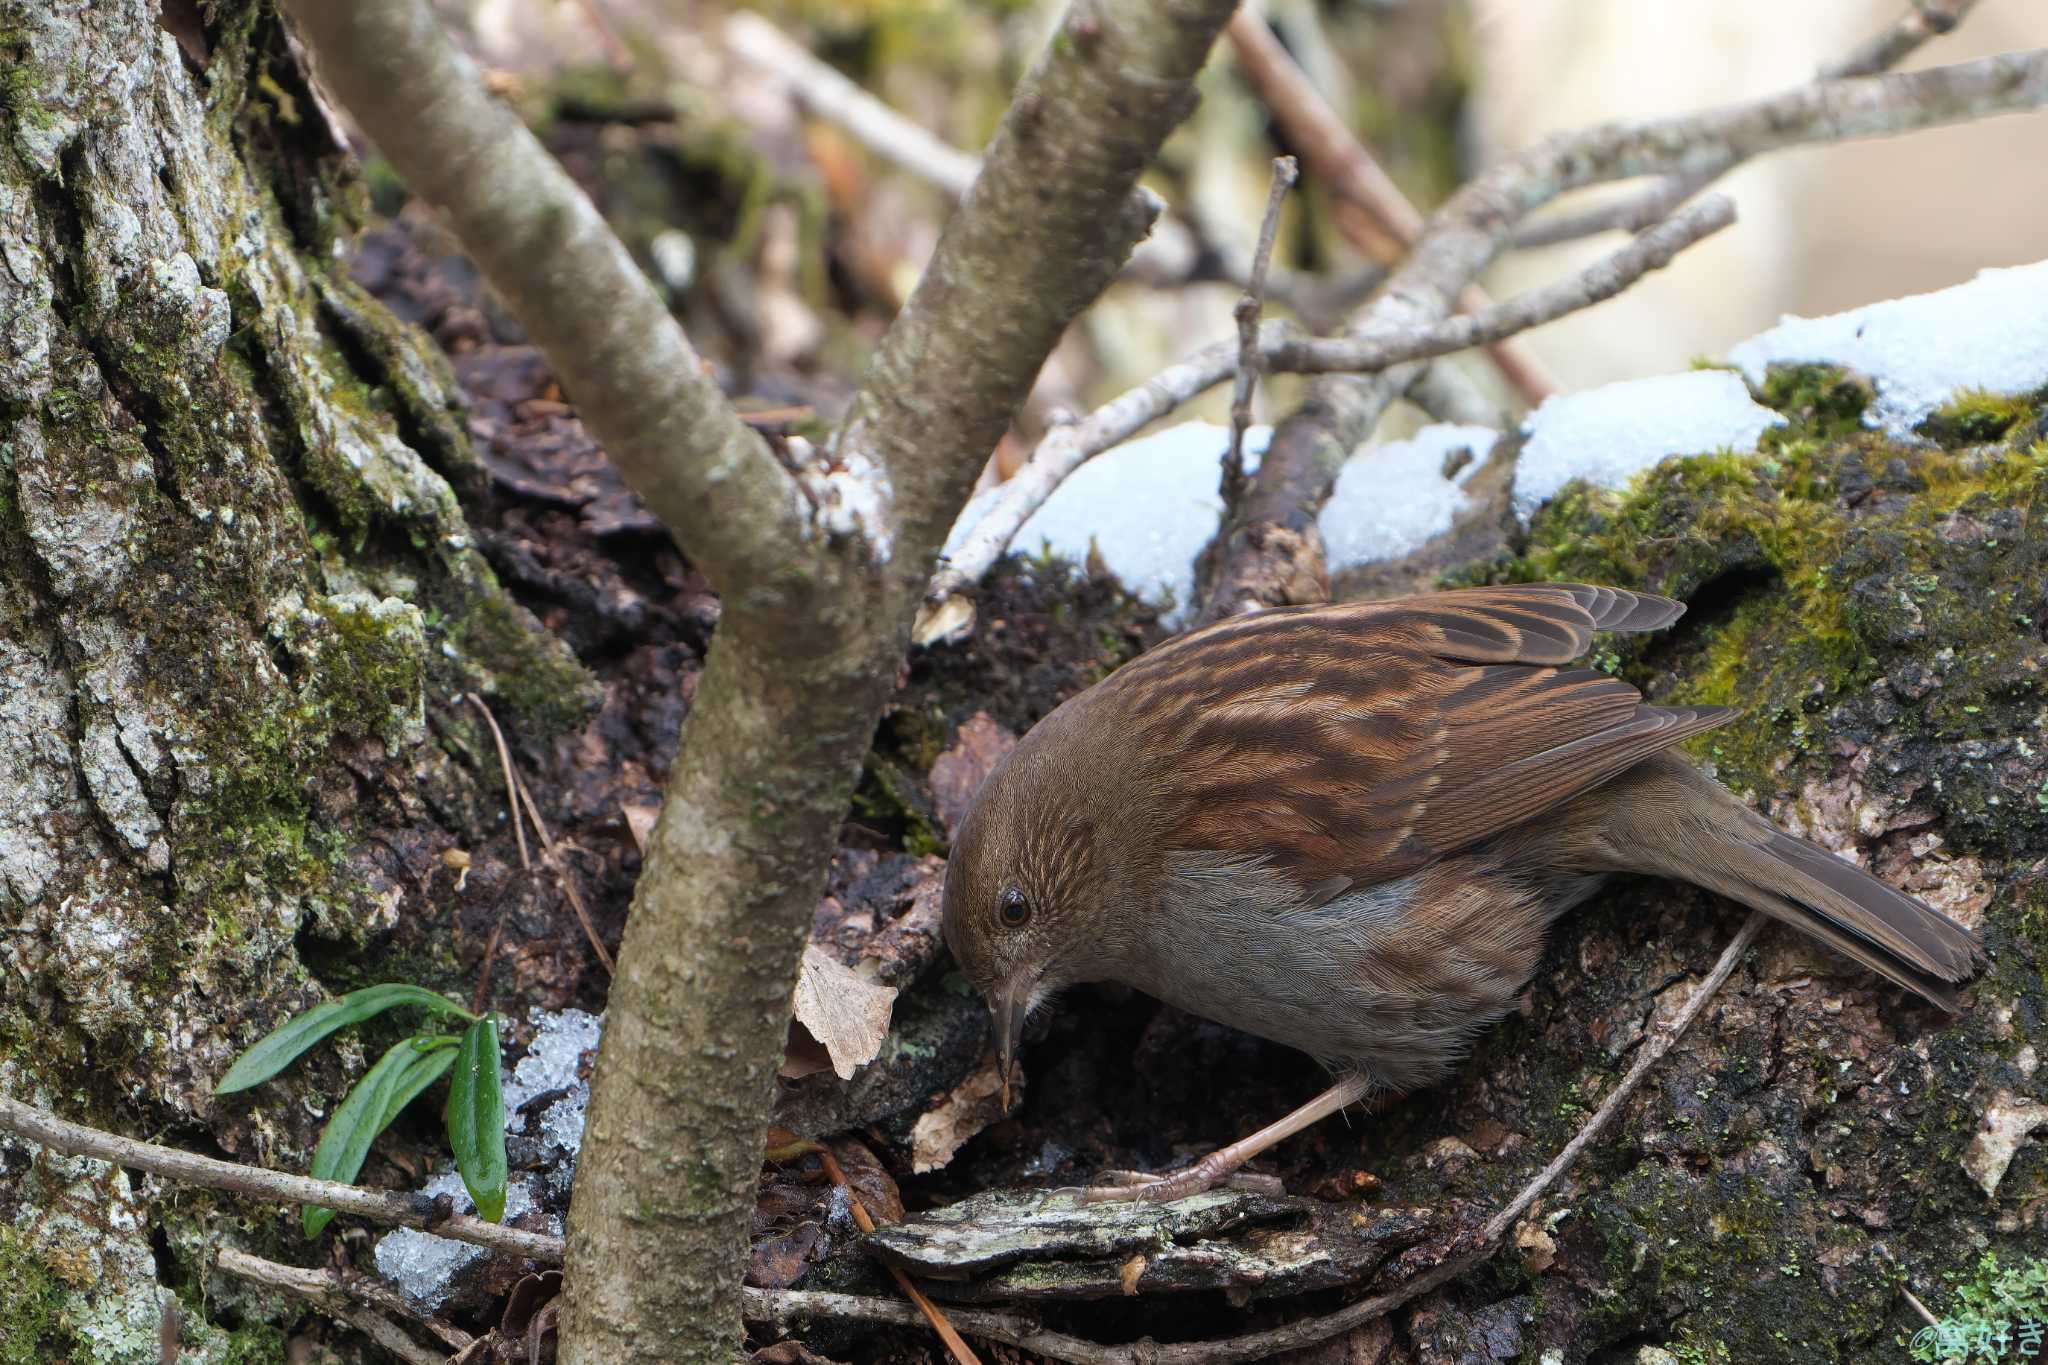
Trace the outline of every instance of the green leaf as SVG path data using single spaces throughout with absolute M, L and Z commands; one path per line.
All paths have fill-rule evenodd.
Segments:
M 328 1120 L 309 1170 L 315 1178 L 352 1184 L 373 1141 L 419 1093 L 448 1071 L 457 1056 L 455 1038 L 429 1035 L 408 1038 L 393 1046 L 361 1079 Z M 307 1237 L 316 1236 L 333 1216 L 333 1209 L 309 1205 L 302 1210 L 302 1226 Z
M 337 1029 L 361 1021 L 398 1005 L 414 1005 L 471 1020 L 476 1017 L 433 991 L 407 984 L 391 983 L 366 988 L 326 1002 L 289 1020 L 246 1051 L 215 1086 L 216 1095 L 242 1090 L 268 1080 Z
M 501 1051 L 495 1017 L 488 1014 L 471 1025 L 460 1041 L 447 1112 L 447 1131 L 459 1171 L 481 1218 L 491 1222 L 500 1222 L 504 1212 L 508 1171 L 505 1144 L 505 1120 L 501 1091 Z

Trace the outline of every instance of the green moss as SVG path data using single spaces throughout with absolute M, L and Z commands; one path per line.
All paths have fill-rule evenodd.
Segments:
M 1919 426 L 1918 432 L 1946 446 L 1980 445 L 1999 441 L 2011 430 L 2035 416 L 2037 397 L 1998 395 L 1979 388 L 1960 391 Z
M 1863 429 L 1863 414 L 1876 395 L 1869 379 L 1840 367 L 1815 364 L 1771 365 L 1759 395 L 1761 401 L 1792 419 L 1788 425 L 1765 433 L 1759 447 L 1768 451 L 1791 439 L 1819 439 L 1854 436 Z
M 66 1291 L 40 1259 L 30 1255 L 13 1229 L 0 1223 L 0 1315 L 0 1365 L 41 1365 L 45 1362 L 66 1357 L 70 1335 L 62 1327 L 62 1304 Z
M 450 637 L 460 651 L 488 676 L 487 691 L 504 702 L 529 739 L 545 739 L 579 726 L 600 699 L 595 681 L 556 638 L 548 634 L 526 611 L 501 591 L 492 591 L 451 613 Z

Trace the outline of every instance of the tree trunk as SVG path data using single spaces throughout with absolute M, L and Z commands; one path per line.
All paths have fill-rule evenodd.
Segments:
M 589 682 L 570 656 L 501 590 L 477 550 L 453 490 L 477 479 L 441 354 L 346 278 L 337 253 L 362 201 L 338 129 L 307 82 L 302 58 L 266 0 L 152 4 L 144 0 L 0 1 L 0 771 L 0 1090 L 100 1126 L 277 1165 L 302 1165 L 326 1106 L 356 1069 L 330 1055 L 251 1095 L 215 1101 L 210 1087 L 241 1047 L 321 994 L 300 951 L 340 945 L 351 964 L 395 936 L 427 951 L 405 973 L 433 987 L 453 982 L 450 873 L 434 879 L 438 851 L 484 830 L 497 770 L 473 714 L 450 703 L 479 689 L 532 736 L 573 716 Z M 0 1141 L 0 1358 L 154 1360 L 174 1290 L 198 1305 L 212 1200 L 132 1187 L 125 1173 Z M 231 1333 L 187 1311 L 181 1359 L 223 1359 L 258 1323 Z M 258 1241 L 287 1246 L 280 1214 L 252 1225 Z

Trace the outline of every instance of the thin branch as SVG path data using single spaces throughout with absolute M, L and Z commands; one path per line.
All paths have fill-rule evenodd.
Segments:
M 464 697 L 482 714 L 493 737 L 500 761 L 508 802 L 508 815 L 513 829 L 522 870 L 530 874 L 531 867 L 518 798 L 519 783 L 513 767 L 508 745 L 494 716 L 479 694 L 471 692 Z M 510 898 L 503 900 L 485 945 L 473 997 L 472 1012 L 480 1015 L 486 1011 L 495 958 L 510 911 Z
M 1198 350 L 1080 420 L 1049 431 L 1023 467 L 1002 488 L 932 582 L 914 639 L 922 645 L 964 634 L 974 619 L 957 604 L 1000 558 L 1023 525 L 1073 470 L 1240 370 L 1245 347 L 1242 317 L 1238 342 L 1218 342 Z M 1657 225 L 1619 250 L 1568 279 L 1490 307 L 1481 313 L 1398 334 L 1360 339 L 1302 338 L 1277 321 L 1257 327 L 1255 347 L 1263 368 L 1275 372 L 1374 371 L 1414 359 L 1442 355 L 1531 328 L 1619 293 L 1640 276 L 1668 264 L 1681 250 L 1733 221 L 1733 204 L 1718 194 L 1693 206 L 1668 223 Z
M 997 1312 L 956 1311 L 955 1320 L 965 1331 L 1078 1365 L 1209 1365 L 1254 1360 L 1321 1342 L 1374 1320 L 1453 1279 L 1493 1256 L 1513 1226 L 1572 1166 L 1587 1147 L 1605 1131 L 1657 1063 L 1672 1049 L 1714 998 L 1767 921 L 1763 915 L 1752 912 L 1672 1021 L 1649 1035 L 1628 1071 L 1557 1156 L 1481 1228 L 1470 1248 L 1393 1289 L 1322 1316 L 1300 1320 L 1276 1328 L 1216 1340 L 1179 1343 L 1140 1342 L 1128 1345 L 1104 1345 L 1045 1330 L 1029 1318 Z M 895 1323 L 915 1322 L 907 1307 L 889 1300 L 791 1291 L 748 1290 L 747 1315 L 758 1321 L 786 1324 L 812 1317 L 836 1317 Z
M 1294 158 L 1285 156 L 1274 159 L 1271 187 L 1244 294 L 1233 308 L 1238 332 L 1237 369 L 1231 411 L 1231 434 L 1223 468 L 1222 485 L 1226 502 L 1235 504 L 1243 484 L 1243 439 L 1252 419 L 1251 403 L 1260 367 L 1259 324 L 1263 309 L 1266 278 L 1286 192 L 1297 180 L 1298 166 Z
M 1299 147 L 1312 173 L 1372 217 L 1385 237 L 1399 248 L 1412 247 L 1424 226 L 1424 218 L 1335 112 L 1257 12 L 1249 6 L 1237 12 L 1227 30 L 1240 65 L 1279 124 Z M 1559 389 L 1555 381 L 1525 348 L 1494 341 L 1487 352 L 1502 373 L 1532 406 Z M 1461 296 L 1460 307 L 1467 312 L 1481 311 L 1491 300 L 1474 285 Z M 1387 253 L 1379 242 L 1367 239 L 1355 243 L 1372 255 L 1386 260 Z
M 1504 431 L 1508 418 L 1502 407 L 1456 366 L 1439 361 L 1426 366 L 1405 391 L 1404 396 L 1436 422 L 1489 427 Z
M 1521 249 L 1551 245 L 1610 230 L 1635 231 L 1670 214 L 1675 207 L 1703 190 L 1736 163 L 1732 161 L 1662 178 L 1634 195 L 1584 210 L 1547 216 L 1524 226 L 1514 234 L 1513 245 Z M 1953 31 L 1976 4 L 1978 0 L 1916 0 L 1908 12 L 1885 31 L 1859 45 L 1840 60 L 1821 67 L 1815 79 L 1827 80 L 1878 74 L 1892 68 L 1932 38 Z
M 980 167 L 978 158 L 949 144 L 882 102 L 795 42 L 761 16 L 743 10 L 728 17 L 723 30 L 724 42 L 735 54 L 778 77 L 803 109 L 842 129 L 866 147 L 957 200 L 965 196 Z
M 264 1259 L 229 1246 L 219 1251 L 215 1264 L 223 1272 L 305 1300 L 332 1317 L 353 1327 L 410 1365 L 447 1365 L 450 1357 L 418 1344 L 382 1315 L 391 1312 L 432 1331 L 459 1351 L 475 1341 L 470 1334 L 419 1313 L 397 1294 L 376 1282 L 358 1277 L 346 1280 L 336 1272 L 296 1267 Z
M 1418 331 L 1363 338 L 1290 338 L 1265 355 L 1268 369 L 1301 373 L 1373 373 L 1403 362 L 1448 354 L 1517 334 L 1616 296 L 1645 275 L 1669 264 L 1680 252 L 1735 222 L 1735 205 L 1718 193 L 1683 209 L 1667 221 L 1652 226 L 1618 250 L 1568 278 L 1530 291 L 1476 313 L 1453 317 Z
M 487 93 L 474 64 L 457 50 L 424 0 L 285 0 L 330 86 L 419 197 L 443 213 L 464 248 L 540 346 L 613 463 L 727 597 L 728 611 L 803 611 L 825 584 L 825 539 L 761 437 L 742 423 L 667 308 L 588 198 L 510 110 Z
M 1413 254 L 1347 330 L 1352 338 L 1380 340 L 1432 326 L 1450 314 L 1465 287 L 1498 255 L 1524 217 L 1572 188 L 1634 176 L 1683 173 L 1792 146 L 1895 134 L 2038 107 L 2048 101 L 2048 50 L 1993 57 L 1915 72 L 1810 83 L 1774 96 L 1680 117 L 1607 125 L 1546 140 L 1483 172 L 1452 195 L 1430 220 Z M 1301 600 L 1297 589 L 1325 578 L 1313 519 L 1339 469 L 1371 432 L 1388 405 L 1414 381 L 1420 370 L 1412 361 L 1364 379 L 1330 375 L 1311 384 L 1308 399 L 1276 431 L 1207 594 L 1200 620 L 1207 622 L 1249 607 Z
M 562 1263 L 563 1239 L 488 1222 L 468 1215 L 440 1216 L 433 1199 L 420 1194 L 395 1194 L 232 1163 L 143 1142 L 66 1121 L 37 1108 L 0 1095 L 0 1128 L 67 1155 L 89 1157 L 156 1174 L 176 1182 L 244 1194 L 269 1202 L 320 1205 L 386 1225 L 410 1227 L 455 1240 L 549 1264 Z

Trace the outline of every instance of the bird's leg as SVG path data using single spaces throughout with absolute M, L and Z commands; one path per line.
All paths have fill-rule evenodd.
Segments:
M 1371 1084 L 1361 1076 L 1346 1077 L 1284 1117 L 1178 1171 L 1156 1175 L 1122 1171 L 1101 1172 L 1098 1179 L 1107 1183 L 1066 1191 L 1077 1195 L 1082 1203 L 1117 1201 L 1167 1202 L 1198 1194 L 1220 1184 L 1281 1193 L 1277 1178 L 1249 1175 L 1239 1169 L 1255 1156 L 1326 1117 L 1366 1097 Z

